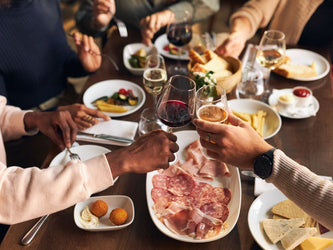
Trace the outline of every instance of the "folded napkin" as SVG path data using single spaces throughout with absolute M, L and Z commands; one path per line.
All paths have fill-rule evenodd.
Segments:
M 118 120 L 113 120 L 113 119 L 109 121 L 100 120 L 99 123 L 85 130 L 82 131 L 84 132 L 94 134 L 105 134 L 110 135 L 127 138 L 130 139 L 134 139 L 138 126 L 137 122 L 124 121 Z M 104 144 L 114 145 L 121 146 L 126 146 L 132 144 L 130 143 L 119 142 L 115 141 L 109 140 L 82 135 L 77 135 L 77 140 L 80 141 L 86 141 Z
M 264 180 L 256 177 L 255 179 L 254 188 L 254 195 L 257 196 L 264 192 L 269 191 L 275 189 L 277 189 L 275 185 L 271 183 L 268 183 Z M 320 176 L 326 179 L 332 180 L 332 177 L 326 176 Z

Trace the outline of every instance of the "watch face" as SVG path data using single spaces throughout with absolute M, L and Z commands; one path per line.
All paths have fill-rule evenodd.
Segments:
M 260 178 L 265 179 L 269 177 L 271 175 L 272 171 L 273 163 L 273 159 L 268 156 L 269 155 L 263 154 L 256 158 L 254 165 L 254 170 L 255 174 L 259 176 Z

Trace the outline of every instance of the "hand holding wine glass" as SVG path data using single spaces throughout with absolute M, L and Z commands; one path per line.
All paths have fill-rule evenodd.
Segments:
M 178 64 L 171 69 L 169 70 L 174 74 L 186 74 L 186 68 L 180 66 L 180 59 L 182 55 L 182 47 L 188 44 L 192 39 L 192 33 L 191 16 L 189 12 L 187 11 L 177 11 L 170 21 L 169 22 L 167 26 L 167 30 L 166 30 L 168 41 L 175 46 L 177 46 L 178 50 Z
M 193 118 L 194 114 L 195 107 L 196 85 L 194 81 L 188 77 L 181 75 L 175 75 L 170 78 L 166 87 L 158 101 L 157 106 L 157 115 L 161 122 L 170 127 L 179 127 L 184 126 L 191 122 Z

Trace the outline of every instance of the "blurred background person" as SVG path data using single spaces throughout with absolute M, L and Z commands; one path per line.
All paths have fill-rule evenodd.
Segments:
M 81 32 L 89 35 L 98 36 L 103 34 L 110 26 L 110 22 L 114 15 L 126 23 L 127 25 L 141 29 L 142 42 L 149 45 L 155 33 L 159 31 L 162 27 L 166 26 L 170 19 L 177 11 L 188 11 L 192 18 L 192 22 L 197 22 L 207 18 L 216 13 L 219 9 L 219 0 L 184 0 L 180 1 L 174 0 L 129 0 L 125 1 L 117 0 L 83 0 L 76 15 L 77 26 Z
M 291 200 L 300 207 L 313 218 L 329 229 L 333 231 L 333 214 L 326 211 L 333 211 L 333 184 L 330 180 L 324 179 L 314 173 L 308 168 L 299 164 L 295 161 L 287 156 L 283 151 L 276 149 L 265 141 L 248 123 L 243 121 L 235 116 L 230 111 L 228 119 L 231 125 L 207 122 L 199 119 L 193 120 L 200 137 L 200 141 L 203 147 L 207 149 L 208 156 L 240 168 L 253 170 L 257 175 L 268 182 L 273 184 Z
M 230 34 L 222 44 L 220 44 L 216 50 L 220 55 L 238 57 L 242 51 L 247 41 L 253 37 L 259 28 L 263 28 L 268 27 L 269 29 L 280 30 L 286 35 L 286 43 L 289 45 L 300 45 L 316 47 L 332 48 L 333 32 L 331 28 L 324 27 L 332 27 L 333 23 L 332 12 L 333 14 L 333 1 L 329 0 L 295 0 L 291 1 L 283 0 L 250 0 L 243 5 L 240 9 L 233 13 L 229 20 L 230 28 Z

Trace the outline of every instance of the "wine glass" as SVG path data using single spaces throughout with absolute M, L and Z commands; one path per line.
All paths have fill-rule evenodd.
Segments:
M 199 89 L 196 94 L 196 114 L 197 118 L 206 121 L 214 123 L 223 123 L 227 121 L 228 115 L 228 111 L 227 98 L 225 89 L 220 86 L 216 85 L 205 85 Z M 206 148 L 202 148 L 202 152 L 205 157 L 209 159 L 214 159 L 208 156 Z M 215 143 L 208 138 L 210 143 Z
M 157 105 L 157 116 L 161 122 L 168 126 L 172 128 L 185 126 L 192 121 L 194 115 L 195 107 L 196 85 L 194 81 L 188 77 L 183 75 L 175 75 L 170 78 L 167 85 L 159 99 Z
M 285 56 L 286 47 L 285 36 L 283 32 L 276 30 L 268 30 L 264 32 L 264 33 L 257 49 L 257 59 L 258 63 L 268 69 L 265 89 L 269 92 L 268 83 L 270 75 L 270 71 L 282 64 Z
M 178 48 L 178 60 L 177 65 L 176 65 L 168 70 L 173 74 L 182 74 L 186 76 L 187 72 L 186 68 L 182 67 L 180 63 L 182 54 L 182 47 L 188 44 L 192 39 L 192 33 L 191 16 L 189 12 L 187 11 L 177 11 L 173 13 L 175 14 L 169 22 L 167 26 L 166 32 L 167 34 L 167 38 L 169 42 Z
M 167 80 L 167 76 L 164 58 L 160 55 L 156 54 L 153 54 L 148 56 L 147 55 L 146 59 L 144 71 L 143 76 L 143 83 L 145 88 L 147 92 L 153 95 L 154 103 L 154 107 L 156 106 L 157 100 L 157 95 L 159 95 L 162 91 Z

